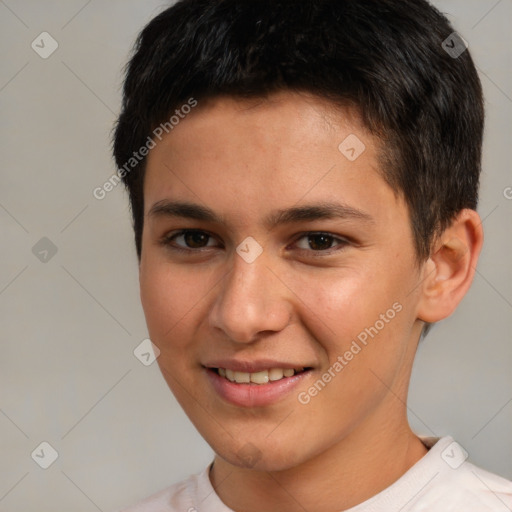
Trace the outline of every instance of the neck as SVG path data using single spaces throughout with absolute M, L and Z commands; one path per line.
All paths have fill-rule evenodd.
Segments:
M 397 480 L 413 465 L 427 453 L 427 449 L 414 434 L 404 418 L 401 426 L 380 424 L 378 429 L 369 432 L 365 426 L 361 426 L 317 456 L 291 468 L 278 471 L 261 471 L 237 467 L 216 455 L 209 479 L 221 500 L 232 510 L 247 512 L 290 512 L 302 509 L 312 512 L 331 510 L 345 510 L 365 501 L 388 487 Z

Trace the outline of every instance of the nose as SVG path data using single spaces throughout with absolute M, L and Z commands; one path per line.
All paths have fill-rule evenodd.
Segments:
M 278 332 L 285 328 L 290 321 L 292 314 L 291 292 L 279 278 L 276 270 L 272 269 L 267 258 L 263 254 L 250 264 L 245 261 L 235 253 L 231 271 L 227 274 L 219 285 L 220 289 L 210 312 L 210 325 L 217 329 L 222 330 L 229 339 L 238 343 L 250 343 L 261 337 L 262 333 Z

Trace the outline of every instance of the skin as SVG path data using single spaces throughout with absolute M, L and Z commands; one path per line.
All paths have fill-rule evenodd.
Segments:
M 217 454 L 209 477 L 223 503 L 237 512 L 265 511 L 270 512 L 344 510 L 360 503 L 392 484 L 426 453 L 426 449 L 408 425 L 405 405 L 413 360 L 424 321 L 435 322 L 451 314 L 470 286 L 483 238 L 479 215 L 465 209 L 436 242 L 430 259 L 418 264 L 406 204 L 381 178 L 377 156 L 379 141 L 364 129 L 355 111 L 340 109 L 316 97 L 283 91 L 263 100 L 216 99 L 202 102 L 149 153 L 144 187 L 145 213 L 140 271 L 141 299 L 151 339 L 161 352 L 158 362 L 168 385 L 192 422 Z M 202 365 L 217 358 L 236 358 L 242 360 L 269 358 L 315 368 L 305 382 L 278 403 L 263 407 L 238 407 L 224 401 L 213 389 Z M 271 211 L 322 202 L 342 203 L 370 215 L 369 222 L 358 218 L 325 218 L 278 225 L 270 229 L 263 222 Z M 308 390 L 350 347 L 357 335 L 377 322 L 397 302 L 403 307 L 327 385 L 305 405 L 298 402 L 297 393 Z M 186 201 L 210 208 L 222 219 L 222 223 L 148 213 L 154 204 L 164 199 Z M 337 147 L 349 134 L 355 134 L 367 148 L 355 161 L 348 160 Z M 235 248 L 250 235 L 264 250 L 253 263 L 245 262 Z M 171 236 L 181 229 L 201 229 L 209 235 L 198 239 Z M 332 238 L 307 237 L 307 233 L 328 232 Z

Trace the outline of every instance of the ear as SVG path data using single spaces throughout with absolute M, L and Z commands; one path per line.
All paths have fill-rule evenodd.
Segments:
M 422 271 L 422 283 L 420 297 L 418 303 L 417 318 L 425 322 L 434 323 L 451 315 L 467 292 L 472 282 L 483 241 L 483 231 L 481 219 L 476 211 L 469 209 L 463 209 L 452 223 L 437 239 L 429 259 L 424 264 Z

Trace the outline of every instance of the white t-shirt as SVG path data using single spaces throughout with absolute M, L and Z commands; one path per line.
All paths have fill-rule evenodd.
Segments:
M 477 467 L 467 461 L 467 454 L 463 448 L 450 437 L 441 438 L 421 438 L 423 442 L 429 448 L 429 452 L 388 488 L 362 503 L 345 511 L 351 512 L 512 512 L 512 482 Z M 209 478 L 210 465 L 201 472 L 154 495 L 122 512 L 235 512 L 223 503 L 213 488 Z

